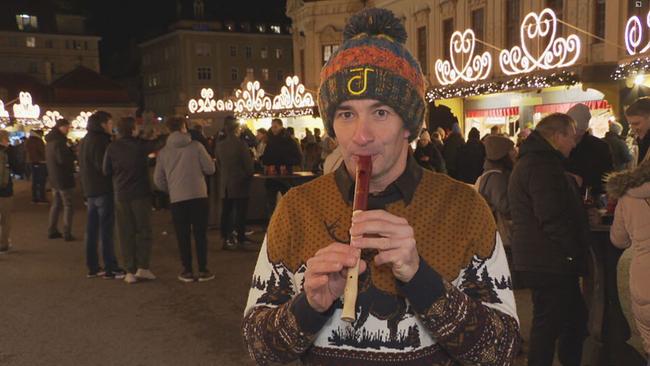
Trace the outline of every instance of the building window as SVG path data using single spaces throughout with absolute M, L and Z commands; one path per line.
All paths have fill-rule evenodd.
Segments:
M 246 68 L 246 78 L 250 80 L 254 80 L 254 68 Z
M 252 57 L 252 47 L 248 46 L 246 46 L 245 49 L 245 56 L 248 60 L 249 59 Z
M 236 57 L 237 55 L 237 47 L 235 46 L 230 46 L 230 56 L 232 57 Z
M 452 33 L 453 33 L 454 29 L 454 20 L 453 18 L 450 18 L 443 20 L 443 43 L 444 57 L 445 59 L 449 59 L 451 57 L 450 52 L 449 45 Z
M 169 50 L 166 46 L 163 51 L 164 55 L 163 55 L 165 60 L 168 60 L 169 56 Z
M 323 45 L 322 48 L 322 63 L 323 65 L 329 60 L 332 55 L 339 47 L 339 45 Z
M 84 41 L 84 50 L 88 50 L 88 45 L 87 41 Z
M 256 28 L 257 28 L 257 31 L 261 33 L 265 33 L 266 31 L 266 26 L 262 24 L 258 24 Z
M 38 20 L 36 16 L 32 16 L 27 14 L 18 14 L 20 15 L 16 15 L 16 20 L 18 29 L 21 31 L 34 31 L 38 30 Z
M 53 48 L 53 41 L 49 39 L 47 40 L 45 40 L 44 44 L 46 48 Z
M 511 48 L 518 44 L 520 35 L 519 31 L 520 29 L 520 0 L 507 0 L 506 7 L 506 47 Z
M 605 15 L 606 7 L 605 0 L 595 0 L 594 15 L 594 34 L 601 38 L 605 38 Z M 600 43 L 603 41 L 595 37 L 593 41 L 595 43 Z
M 275 55 L 276 59 L 281 59 L 282 57 L 282 53 L 283 55 L 282 49 L 278 48 L 276 48 L 275 51 Z
M 231 80 L 233 81 L 237 81 L 239 78 L 238 73 L 238 69 L 236 68 L 231 68 Z
M 143 54 L 142 62 L 144 66 L 147 66 L 151 64 L 151 59 L 150 54 L 145 54 L 144 56 Z
M 426 26 L 421 27 L 417 28 L 417 57 L 423 72 L 426 74 L 428 73 L 427 60 L 427 39 Z
M 283 81 L 284 75 L 282 70 L 277 70 L 276 77 L 277 81 Z
M 305 80 L 305 54 L 304 49 L 302 49 L 299 51 L 299 55 L 300 73 L 300 80 Z
M 262 47 L 264 48 L 261 48 L 260 52 L 260 56 L 262 59 L 266 59 L 268 56 L 268 49 L 266 47 Z
M 26 47 L 31 48 L 35 48 L 36 46 L 36 41 L 35 37 L 26 37 Z
M 268 81 L 269 79 L 269 69 L 267 68 L 262 68 L 261 70 L 262 78 L 264 81 Z
M 33 74 L 38 72 L 37 63 L 35 62 L 29 62 L 28 67 L 28 72 Z
M 484 22 L 484 8 L 480 8 L 472 11 L 471 14 L 471 24 L 473 31 L 474 29 L 476 39 L 481 41 L 485 41 Z M 480 53 L 484 50 L 484 45 L 480 42 L 476 42 L 475 48 L 475 52 Z
M 280 34 L 281 32 L 281 27 L 278 25 L 272 25 L 270 28 L 273 33 L 275 33 Z
M 203 43 L 197 43 L 195 47 L 196 55 L 199 56 L 210 56 L 211 54 L 211 48 L 209 44 Z
M 563 13 L 564 9 L 564 1 L 562 0 L 546 0 L 546 8 L 549 8 L 554 11 L 556 15 L 558 20 L 563 21 L 564 21 Z M 559 22 L 558 21 L 557 28 L 557 33 L 560 37 L 563 33 L 563 24 Z
M 197 70 L 197 79 L 200 80 L 211 80 L 212 78 L 212 68 L 208 67 L 198 67 Z

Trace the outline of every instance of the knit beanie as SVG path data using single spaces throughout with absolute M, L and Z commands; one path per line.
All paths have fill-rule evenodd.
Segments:
M 424 94 L 425 90 L 424 78 L 420 65 L 404 46 L 407 36 L 405 28 L 400 21 L 389 9 L 369 8 L 358 12 L 350 18 L 344 29 L 344 40 L 340 47 L 330 58 L 321 71 L 318 96 L 320 113 L 329 136 L 335 137 L 333 125 L 334 114 L 338 106 L 345 101 L 356 99 L 370 99 L 377 100 L 393 108 L 402 117 L 405 129 L 410 131 L 409 142 L 416 139 L 426 113 Z
M 507 155 L 514 147 L 514 143 L 508 138 L 504 136 L 494 135 L 490 135 L 485 138 L 483 142 L 485 147 L 486 153 L 486 158 L 489 160 L 496 161 L 501 159 Z
M 589 107 L 582 103 L 578 103 L 571 107 L 566 113 L 576 122 L 576 129 L 579 130 L 585 131 L 589 128 L 589 124 L 591 117 L 591 115 Z
M 620 136 L 623 130 L 623 126 L 619 123 L 615 121 L 610 121 L 609 124 L 609 131 L 616 134 Z

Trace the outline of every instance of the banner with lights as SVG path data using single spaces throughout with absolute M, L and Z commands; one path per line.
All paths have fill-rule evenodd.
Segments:
M 64 118 L 58 111 L 46 111 L 42 117 L 40 105 L 33 104 L 32 95 L 28 92 L 21 91 L 18 98 L 8 104 L 14 103 L 11 109 L 13 113 L 11 115 L 5 108 L 5 103 L 0 99 L 0 127 L 5 128 L 13 123 L 32 128 L 53 128 L 57 120 Z M 73 130 L 85 130 L 87 125 L 87 119 L 94 112 L 81 112 L 71 123 Z
M 286 77 L 285 84 L 281 89 L 280 93 L 272 98 L 261 87 L 259 81 L 248 81 L 245 90 L 237 89 L 234 98 L 214 101 L 214 91 L 208 87 L 201 90 L 201 99 L 191 99 L 188 103 L 188 109 L 191 114 L 206 113 L 219 111 L 224 112 L 233 112 L 236 118 L 248 119 L 278 117 L 294 117 L 314 114 L 315 102 L 312 94 L 306 91 L 304 85 L 300 83 L 297 76 Z
M 626 24 L 624 36 L 625 38 L 625 45 L 627 53 L 631 56 L 645 54 L 650 48 L 650 11 L 645 18 L 645 22 L 642 22 L 640 18 L 636 15 L 629 18 Z M 619 80 L 628 78 L 639 79 L 643 79 L 645 74 L 650 70 L 650 57 L 640 57 L 631 61 L 619 64 L 611 76 L 615 80 Z M 644 33 L 644 23 L 646 30 Z
M 474 55 L 476 40 L 474 32 L 470 29 L 467 29 L 463 32 L 457 31 L 452 34 L 449 45 L 450 53 L 450 60 L 437 60 L 435 64 L 435 74 L 439 83 L 443 85 L 449 85 L 461 80 L 469 82 L 486 79 L 490 72 L 492 67 L 492 59 L 490 53 L 487 51 L 480 55 Z M 460 68 L 457 62 L 460 58 Z

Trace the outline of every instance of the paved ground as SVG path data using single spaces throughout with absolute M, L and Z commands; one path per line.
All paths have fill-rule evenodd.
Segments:
M 82 241 L 85 218 L 83 206 L 78 198 L 74 234 L 80 239 L 74 242 L 46 239 L 47 207 L 28 204 L 27 187 L 24 182 L 18 182 L 12 238 L 14 249 L 9 255 L 0 256 L 0 365 L 143 365 L 252 365 L 241 342 L 241 317 L 257 252 L 221 252 L 217 231 L 209 231 L 209 266 L 219 280 L 203 283 L 184 284 L 175 279 L 180 268 L 169 212 L 154 212 L 154 241 L 152 269 L 159 279 L 151 282 L 128 285 L 119 280 L 85 279 L 84 245 Z M 530 321 L 530 304 L 527 292 L 517 292 L 517 299 L 523 335 L 527 338 Z M 524 365 L 523 357 L 517 364 Z M 257 227 L 258 238 L 262 229 Z

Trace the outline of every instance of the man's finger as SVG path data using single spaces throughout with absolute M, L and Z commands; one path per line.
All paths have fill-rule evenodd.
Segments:
M 361 236 L 365 234 L 377 234 L 385 237 L 398 238 L 413 236 L 413 230 L 408 224 L 404 225 L 400 225 L 381 220 L 371 220 L 373 221 L 353 222 L 350 230 L 350 234 L 352 237 Z
M 358 250 L 354 248 L 347 244 L 339 243 L 332 243 L 326 247 L 322 248 L 316 252 L 315 256 L 319 256 L 323 254 L 330 253 L 336 253 L 352 255 L 359 255 Z
M 407 224 L 407 220 L 401 217 L 392 214 L 384 210 L 369 210 L 365 211 L 359 211 L 354 213 L 352 219 L 352 223 L 373 220 L 380 220 L 389 222 L 395 224 Z
M 390 238 L 384 237 L 375 238 L 373 237 L 355 237 L 351 239 L 351 245 L 356 248 L 365 249 L 369 248 L 378 250 L 383 251 L 399 247 L 399 245 L 393 243 Z

